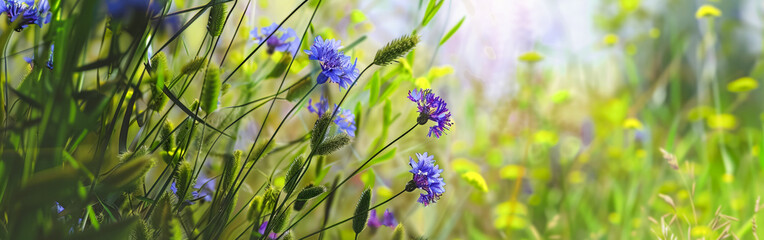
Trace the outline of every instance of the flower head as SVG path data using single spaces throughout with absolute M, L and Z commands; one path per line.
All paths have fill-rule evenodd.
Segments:
M 351 111 L 347 109 L 337 108 L 336 104 L 333 106 L 339 111 L 333 121 L 338 127 L 340 131 L 344 132 L 351 137 L 355 136 L 354 134 L 356 129 L 355 116 Z M 319 102 L 313 103 L 311 98 L 309 99 L 308 106 L 308 110 L 313 113 L 315 113 L 320 117 L 324 115 L 329 109 L 329 105 L 327 99 L 322 96 Z
M 304 50 L 309 56 L 309 60 L 319 60 L 322 70 L 317 79 L 318 84 L 324 83 L 328 80 L 336 83 L 342 88 L 348 88 L 359 75 L 358 69 L 356 67 L 357 59 L 353 62 L 351 62 L 351 57 L 346 55 L 341 51 L 339 51 L 340 46 L 340 41 L 332 39 L 324 41 L 320 36 L 317 36 L 310 50 Z
M 50 6 L 47 0 L 41 0 L 35 4 L 35 0 L 5 0 L 0 5 L 0 13 L 6 13 L 10 22 L 15 22 L 20 16 L 21 18 L 15 30 L 20 31 L 31 24 L 36 24 L 42 28 L 42 25 L 50 22 L 51 13 L 49 12 Z
M 316 113 L 319 117 L 322 116 L 328 110 L 329 106 L 327 99 L 322 96 L 321 95 L 319 102 L 313 103 L 311 98 L 310 100 L 309 98 L 308 106 L 308 110 L 312 113 Z
M 397 226 L 398 224 L 398 223 L 393 214 L 389 209 L 386 209 L 383 215 L 383 217 L 381 223 L 382 225 L 387 226 L 393 228 Z
M 197 189 L 191 193 L 193 199 L 200 199 L 204 202 L 211 202 L 213 197 L 216 186 L 216 179 L 207 177 L 202 171 L 196 180 L 195 184 L 193 189 Z
M 416 155 L 419 161 L 415 162 L 412 157 L 409 164 L 413 169 L 409 171 L 413 174 L 413 178 L 412 182 L 415 183 L 416 187 L 425 191 L 426 193 L 420 194 L 418 201 L 426 206 L 439 200 L 440 196 L 445 192 L 443 178 L 440 177 L 440 173 L 444 171 L 437 166 L 439 165 L 434 165 L 434 156 L 428 156 L 427 152 L 421 154 L 417 153 Z
M 718 17 L 722 15 L 722 13 L 719 9 L 712 5 L 707 4 L 703 4 L 696 12 L 696 18 L 699 19 L 707 17 L 713 18 L 714 17 Z
M 265 232 L 267 228 L 269 222 L 268 221 L 264 221 L 261 225 L 258 230 L 258 233 L 263 234 L 265 234 Z M 278 234 L 274 232 L 271 232 L 268 236 L 269 239 L 276 239 L 278 238 Z
M 369 220 L 368 218 L 367 224 L 369 227 L 376 228 L 380 227 L 382 224 L 379 220 L 377 216 L 376 209 L 372 209 L 369 213 Z
M 354 137 L 355 130 L 356 130 L 355 116 L 350 110 L 346 109 L 342 109 L 340 108 L 338 113 L 335 119 L 334 118 L 334 122 L 339 128 L 339 129 L 347 134 L 351 137 Z M 335 109 L 337 106 L 335 103 Z
M 268 47 L 268 53 L 271 54 L 275 51 L 278 51 L 292 53 L 296 52 L 299 43 L 295 41 L 297 38 L 296 32 L 291 28 L 281 29 L 283 30 L 278 30 L 278 24 L 274 23 L 269 26 L 261 28 L 258 35 L 258 29 L 256 28 L 250 32 L 250 36 L 256 40 L 259 44 L 265 41 Z M 273 35 L 269 38 L 267 37 L 273 33 Z
M 409 91 L 408 99 L 418 104 L 418 111 L 420 114 L 419 118 L 417 119 L 418 123 L 422 125 L 426 124 L 428 120 L 433 120 L 436 124 L 430 128 L 428 135 L 430 138 L 433 134 L 438 138 L 453 125 L 450 112 L 445 101 L 444 101 L 439 97 L 432 93 L 432 89 L 416 90 L 417 89 Z

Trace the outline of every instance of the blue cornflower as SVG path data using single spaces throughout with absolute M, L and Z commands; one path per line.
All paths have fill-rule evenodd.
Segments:
M 342 109 L 340 108 L 338 113 L 333 122 L 338 126 L 340 130 L 344 132 L 351 137 L 355 137 L 354 132 L 355 134 L 356 128 L 355 124 L 354 118 L 355 120 L 355 115 L 351 111 L 347 109 Z M 337 106 L 335 103 L 335 109 Z
M 398 224 L 392 212 L 391 213 L 389 209 L 386 209 L 383 215 L 383 217 L 381 223 L 382 225 L 387 226 L 393 228 L 397 226 Z
M 320 117 L 328 110 L 329 106 L 327 99 L 322 96 L 321 95 L 319 102 L 314 103 L 313 105 L 312 99 L 309 99 L 308 105 L 308 109 L 311 113 L 315 113 Z
M 420 194 L 418 201 L 426 206 L 439 200 L 440 196 L 445 192 L 443 178 L 440 177 L 440 173 L 444 170 L 439 169 L 438 165 L 434 165 L 434 156 L 428 156 L 427 152 L 426 152 L 422 154 L 417 153 L 416 155 L 419 161 L 415 162 L 412 157 L 409 164 L 413 169 L 409 171 L 413 174 L 413 178 L 412 182 L 416 185 L 414 187 L 424 190 L 427 194 Z M 409 189 L 407 186 L 407 190 L 413 191 L 416 188 Z
M 348 88 L 359 75 L 358 69 L 356 67 L 357 59 L 351 63 L 351 57 L 346 55 L 341 51 L 339 51 L 340 45 L 340 41 L 332 39 L 324 41 L 319 35 L 314 39 L 314 43 L 309 50 L 304 50 L 309 56 L 309 60 L 319 60 L 322 70 L 317 79 L 318 84 L 322 84 L 329 80 L 336 83 L 342 88 Z
M 418 104 L 418 111 L 420 114 L 417 121 L 420 125 L 425 125 L 429 119 L 437 123 L 435 126 L 430 127 L 428 134 L 429 138 L 434 134 L 438 139 L 447 129 L 448 131 L 453 124 L 449 110 L 445 101 L 444 101 L 439 97 L 432 93 L 432 89 L 424 89 L 416 90 L 410 90 L 408 98 L 412 101 Z
M 367 224 L 369 227 L 376 228 L 380 227 L 382 224 L 377 217 L 377 214 L 376 209 L 372 209 L 369 213 L 369 220 L 368 218 Z
M 350 110 L 346 109 L 338 108 L 338 113 L 333 121 L 338 127 L 340 131 L 345 132 L 348 136 L 353 137 L 356 129 L 355 116 Z M 327 99 L 322 96 L 320 99 L 320 101 L 313 104 L 312 99 L 309 99 L 308 108 L 309 112 L 316 113 L 320 117 L 329 110 L 329 105 Z M 333 108 L 337 108 L 336 103 Z
M 215 188 L 216 186 L 216 182 L 214 178 L 208 178 L 202 171 L 198 176 L 194 185 L 193 189 L 197 189 L 191 192 L 192 198 L 195 199 L 199 199 L 203 202 L 211 202 L 214 195 Z
M 6 13 L 10 22 L 14 22 L 21 16 L 21 20 L 15 30 L 20 31 L 31 24 L 36 24 L 41 27 L 45 24 L 49 23 L 51 18 L 50 7 L 48 0 L 40 0 L 36 5 L 34 0 L 4 0 L 2 4 L 0 4 L 0 13 Z
M 256 40 L 259 44 L 265 41 L 268 47 L 267 53 L 271 54 L 275 51 L 287 52 L 293 55 L 297 50 L 299 42 L 293 41 L 297 39 L 296 32 L 292 28 L 288 28 L 277 31 L 278 28 L 278 24 L 274 23 L 269 26 L 264 27 L 260 30 L 260 34 L 258 34 L 258 29 L 256 28 L 250 32 L 250 36 Z M 271 37 L 266 40 L 265 39 L 275 31 L 276 31 Z
M 261 225 L 258 230 L 258 233 L 263 234 L 265 234 L 265 232 L 267 228 L 269 222 L 268 221 L 264 221 Z M 276 239 L 278 238 L 278 234 L 274 232 L 271 232 L 268 236 L 269 239 Z

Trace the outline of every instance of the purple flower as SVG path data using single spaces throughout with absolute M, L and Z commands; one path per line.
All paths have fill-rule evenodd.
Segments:
M 202 171 L 198 176 L 194 185 L 193 189 L 197 189 L 191 193 L 193 199 L 199 199 L 203 202 L 211 202 L 213 199 L 216 183 L 215 179 L 207 177 Z
M 311 113 L 315 113 L 320 117 L 328 110 L 329 106 L 327 99 L 322 96 L 321 95 L 319 102 L 314 103 L 313 105 L 312 99 L 309 99 L 308 105 L 308 109 Z
M 410 90 L 408 98 L 417 104 L 420 115 L 417 120 L 418 123 L 422 125 L 426 124 L 429 119 L 433 121 L 437 124 L 429 128 L 428 137 L 430 137 L 434 134 L 438 139 L 447 130 L 449 130 L 453 123 L 449 109 L 447 107 L 447 103 L 433 93 L 431 89 L 424 89 L 416 90 Z
M 367 222 L 367 224 L 369 227 L 376 228 L 380 227 L 382 224 L 377 217 L 376 209 L 372 209 L 369 213 L 369 218 Z
M 341 51 L 339 51 L 340 45 L 340 41 L 332 39 L 324 41 L 319 35 L 314 39 L 314 43 L 309 50 L 304 50 L 309 56 L 309 60 L 319 60 L 322 70 L 317 79 L 318 84 L 322 84 L 329 80 L 338 84 L 342 88 L 348 88 L 359 75 L 358 69 L 356 67 L 357 59 L 351 63 L 351 57 L 346 55 Z
M 427 194 L 420 194 L 418 201 L 426 206 L 439 200 L 440 196 L 445 192 L 443 178 L 440 177 L 440 173 L 444 170 L 439 169 L 438 165 L 434 165 L 434 156 L 429 156 L 426 152 L 422 154 L 417 153 L 416 155 L 419 161 L 415 162 L 412 157 L 409 164 L 413 169 L 409 171 L 413 174 L 413 181 L 416 185 L 417 188 L 424 190 Z
M 397 226 L 398 224 L 392 212 L 391 213 L 389 209 L 386 209 L 383 215 L 383 218 L 381 222 L 382 225 L 387 226 L 393 228 Z
M 46 67 L 52 70 L 53 68 L 53 57 L 54 45 L 51 45 L 48 61 L 46 63 Z M 25 62 L 26 62 L 34 67 L 33 63 L 34 59 L 35 58 L 29 57 L 24 57 Z
M 275 51 L 287 52 L 291 54 L 296 53 L 299 43 L 295 41 L 297 38 L 296 32 L 291 28 L 287 28 L 283 30 L 278 30 L 278 24 L 274 23 L 267 27 L 263 27 L 260 31 L 260 34 L 258 34 L 258 29 L 256 28 L 250 32 L 250 36 L 256 40 L 259 44 L 265 41 L 268 47 L 268 53 L 271 54 Z M 272 34 L 274 35 L 266 40 L 267 37 Z
M 59 213 L 60 214 L 63 210 L 64 212 L 64 207 L 62 205 L 61 206 L 59 202 L 55 202 L 55 206 L 57 213 Z
M 343 109 L 339 108 L 339 111 L 337 115 L 334 120 L 334 122 L 339 128 L 339 130 L 344 132 L 351 137 L 355 137 L 354 133 L 356 129 L 356 124 L 354 120 L 355 116 L 351 111 L 347 109 Z M 335 103 L 335 109 L 337 106 Z
M 338 127 L 339 131 L 345 132 L 347 134 L 351 137 L 355 137 L 354 133 L 356 129 L 355 116 L 350 110 L 339 108 L 338 109 L 335 103 L 334 108 L 339 110 L 336 116 L 333 121 Z M 328 100 L 322 96 L 319 102 L 313 103 L 311 98 L 309 99 L 308 106 L 308 110 L 313 113 L 315 113 L 320 117 L 328 111 L 329 107 Z
M 6 13 L 10 22 L 15 22 L 20 16 L 19 24 L 15 30 L 20 31 L 31 24 L 36 24 L 41 27 L 45 24 L 49 23 L 51 18 L 50 7 L 48 0 L 40 0 L 36 5 L 34 0 L 4 0 L 2 4 L 0 4 L 0 13 Z
M 258 231 L 261 234 L 265 234 L 265 231 L 268 225 L 268 221 L 264 221 L 259 228 Z M 271 232 L 268 236 L 269 239 L 276 239 L 278 238 L 278 234 L 274 232 Z

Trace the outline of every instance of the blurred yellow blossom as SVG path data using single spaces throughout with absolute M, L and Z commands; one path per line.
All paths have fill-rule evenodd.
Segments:
M 657 28 L 652 28 L 649 33 L 649 36 L 654 39 L 656 39 L 660 37 L 661 33 L 661 31 Z
M 556 133 L 551 131 L 545 130 L 539 130 L 541 131 L 537 131 L 534 135 L 534 142 L 540 144 L 553 145 L 557 143 L 558 139 L 558 137 Z
M 570 97 L 570 92 L 567 90 L 560 90 L 555 92 L 551 95 L 552 102 L 557 103 L 557 104 L 566 102 Z
M 376 190 L 377 196 L 383 199 L 386 199 L 392 196 L 393 194 L 391 189 L 385 186 L 380 186 L 376 188 Z
M 620 214 L 616 212 L 613 212 L 608 215 L 608 220 L 613 224 L 620 224 L 621 220 L 621 216 Z
M 707 123 L 708 127 L 714 129 L 729 130 L 734 129 L 737 125 L 737 121 L 736 117 L 730 114 L 716 114 L 718 115 L 713 115 L 708 117 L 707 119 Z
M 525 169 L 523 166 L 517 165 L 509 165 L 504 167 L 500 170 L 500 174 L 501 178 L 510 179 L 514 179 L 521 175 L 522 174 L 524 174 Z
M 518 57 L 518 60 L 529 63 L 532 63 L 540 61 L 544 59 L 544 56 L 539 53 L 535 51 L 532 51 L 524 53 Z
M 727 84 L 727 87 L 728 91 L 733 92 L 747 92 L 755 89 L 759 86 L 756 80 L 750 77 L 743 77 L 738 79 L 737 79 Z
M 731 174 L 726 173 L 722 175 L 722 181 L 726 183 L 730 183 L 734 181 L 734 176 Z
M 718 17 L 722 15 L 721 10 L 712 5 L 707 4 L 703 4 L 697 11 L 696 14 L 696 18 L 701 19 L 699 18 L 710 17 Z
M 642 123 L 637 119 L 635 118 L 626 118 L 628 119 L 624 120 L 623 125 L 622 123 L 623 128 L 628 129 L 642 129 L 643 127 Z
M 581 183 L 586 179 L 584 179 L 584 175 L 581 171 L 575 170 L 573 171 L 571 171 L 568 176 L 568 181 L 569 179 L 570 183 L 576 184 Z
M 607 34 L 603 39 L 603 41 L 606 45 L 611 46 L 612 46 L 618 43 L 619 39 L 620 38 L 616 35 L 614 34 Z
M 691 229 L 691 235 L 694 237 L 700 237 L 707 236 L 713 232 L 710 228 L 704 225 L 699 225 Z
M 483 192 L 488 192 L 488 187 L 486 182 L 482 175 L 477 172 L 473 171 L 469 171 L 462 174 L 461 178 L 468 182 L 470 185 L 479 190 Z

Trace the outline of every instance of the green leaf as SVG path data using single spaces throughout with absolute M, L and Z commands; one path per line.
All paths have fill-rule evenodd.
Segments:
M 365 186 L 366 185 L 368 187 L 373 188 L 376 179 L 376 175 L 373 169 L 369 168 L 367 171 L 362 174 L 361 175 L 361 179 Z
M 460 21 L 453 27 L 450 29 L 448 33 L 444 36 L 443 37 L 440 42 L 439 45 L 443 45 L 460 27 L 465 19 L 465 17 L 462 17 Z
M 367 223 L 371 198 L 371 193 L 369 188 L 366 188 L 363 192 L 356 206 L 353 221 L 353 229 L 356 235 L 363 231 Z
M 381 81 L 380 74 L 379 72 L 375 72 L 370 80 L 370 84 L 367 86 L 370 86 L 370 92 L 369 103 L 373 105 L 376 105 L 380 93 L 380 89 Z
M 432 19 L 439 10 L 442 5 L 444 1 L 442 0 L 441 0 L 436 3 L 435 4 L 435 0 L 430 0 L 430 1 L 427 8 L 425 12 L 425 14 L 421 23 L 421 26 L 426 26 Z

